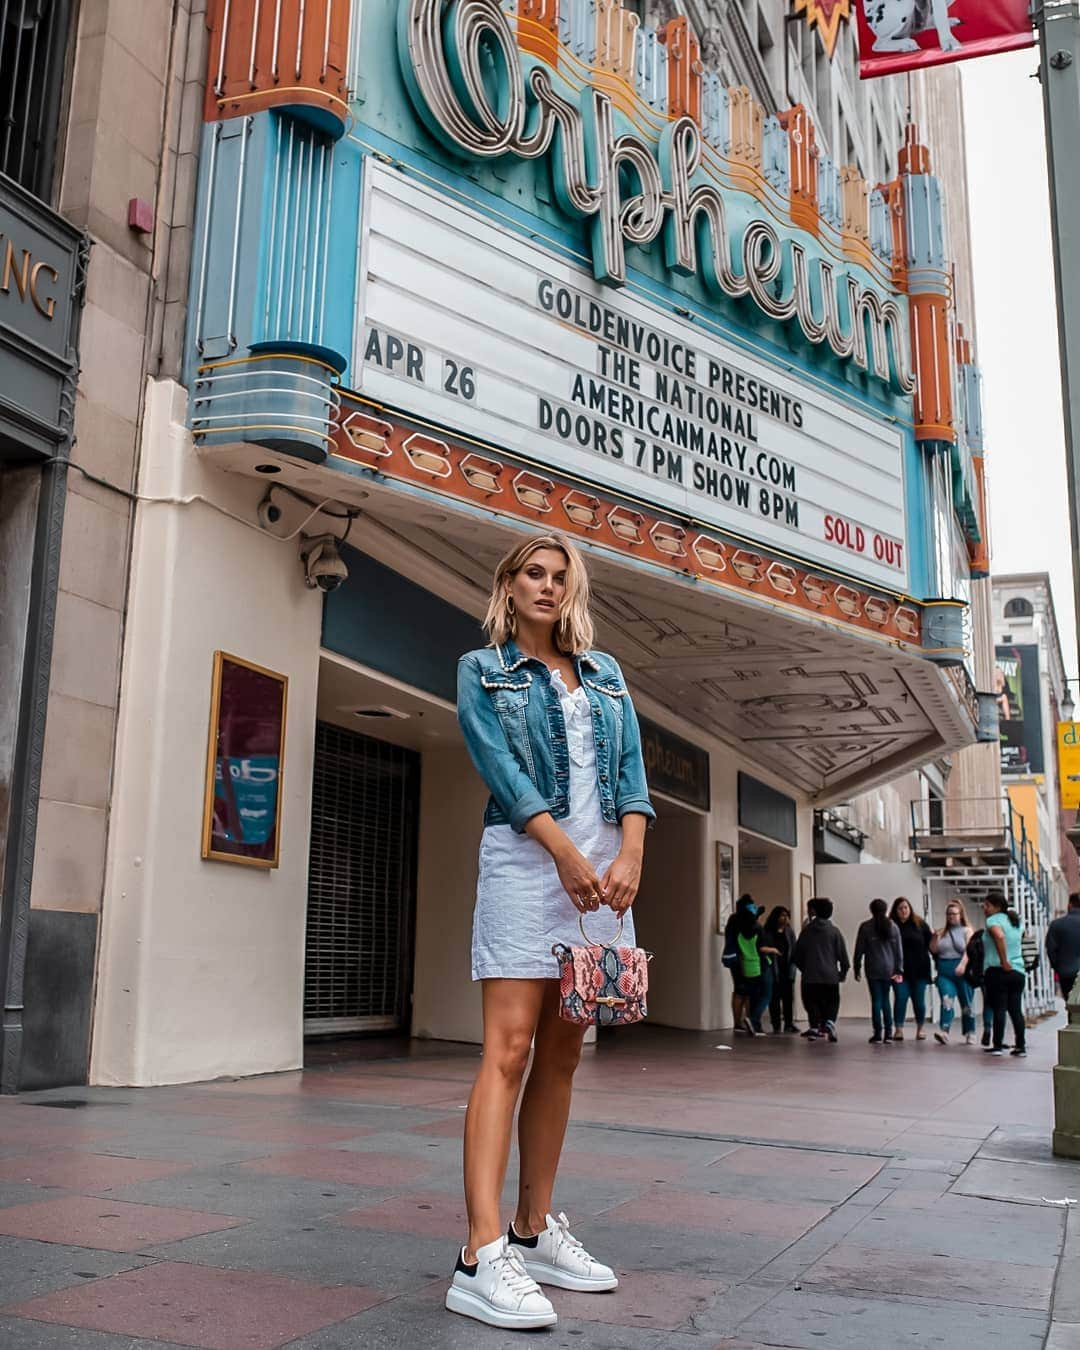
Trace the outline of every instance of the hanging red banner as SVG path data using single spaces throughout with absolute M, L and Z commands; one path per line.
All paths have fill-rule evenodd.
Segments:
M 1010 51 L 1033 45 L 1035 39 L 1029 11 L 1029 0 L 859 0 L 856 6 L 859 35 L 860 75 L 864 79 L 897 73 L 905 70 Z

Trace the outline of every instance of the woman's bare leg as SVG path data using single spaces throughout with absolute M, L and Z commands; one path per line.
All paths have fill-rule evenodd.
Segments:
M 465 1124 L 464 1151 L 464 1181 L 469 1230 L 466 1258 L 472 1261 L 478 1248 L 503 1236 L 500 1205 L 510 1146 L 513 1115 L 545 994 L 546 980 L 489 979 L 482 981 L 484 1040 L 481 1064 L 470 1095 Z
M 519 1113 L 518 1132 L 520 1162 L 518 1203 L 514 1221 L 515 1230 L 520 1236 L 528 1237 L 544 1229 L 546 1215 L 552 1211 L 552 1194 L 570 1109 L 573 1076 L 579 1061 L 585 1029 L 563 1020 L 559 1014 L 559 987 L 557 981 L 547 981 L 535 1036 L 535 1051 Z

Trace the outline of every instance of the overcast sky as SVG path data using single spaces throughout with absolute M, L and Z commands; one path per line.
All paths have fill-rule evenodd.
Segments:
M 1036 79 L 1037 49 L 962 63 L 976 297 L 978 354 L 983 376 L 983 403 L 991 503 L 994 572 L 1049 571 L 1068 675 L 1077 675 L 1077 652 L 1071 576 L 1071 558 L 1041 91 Z

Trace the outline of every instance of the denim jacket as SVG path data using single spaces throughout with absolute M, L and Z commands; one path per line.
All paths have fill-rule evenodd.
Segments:
M 569 816 L 569 762 L 565 718 L 547 665 L 524 655 L 512 640 L 505 644 L 471 651 L 461 657 L 458 666 L 458 717 L 471 758 L 491 792 L 484 817 L 484 825 L 509 823 L 519 834 L 532 817 L 547 811 L 557 820 Z M 575 658 L 575 667 L 592 709 L 599 795 L 604 820 L 614 824 L 629 812 L 656 819 L 648 794 L 637 718 L 619 664 L 605 653 L 589 652 Z

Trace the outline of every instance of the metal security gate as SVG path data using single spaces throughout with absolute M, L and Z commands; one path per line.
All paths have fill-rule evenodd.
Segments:
M 406 1020 L 411 989 L 420 759 L 411 751 L 320 722 L 316 729 L 305 970 L 304 1033 L 319 1034 L 398 1029 Z

